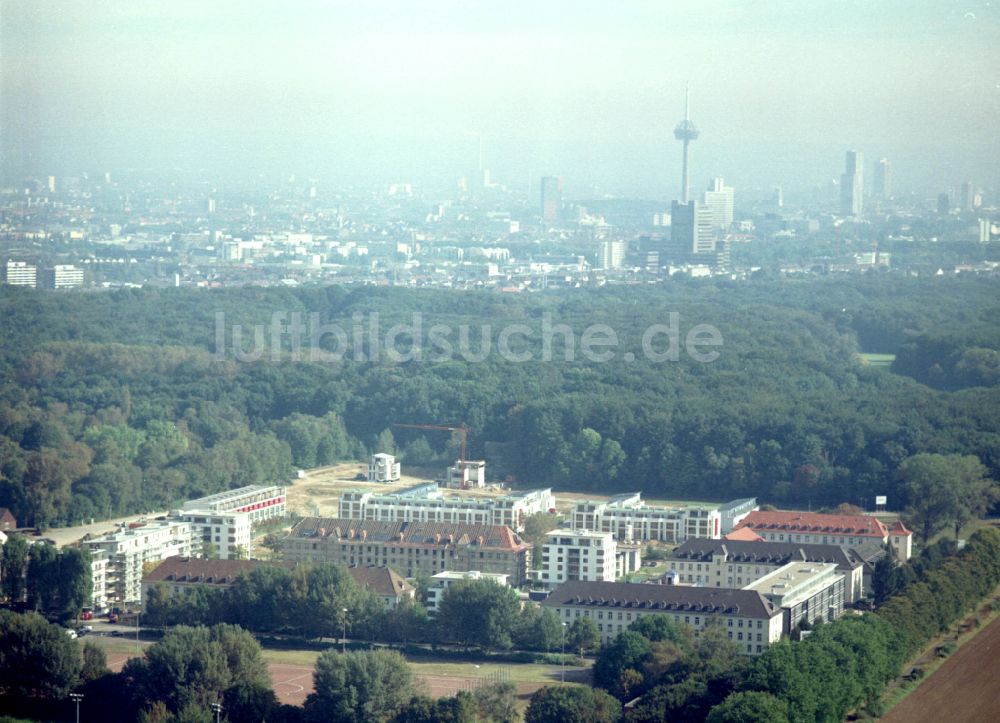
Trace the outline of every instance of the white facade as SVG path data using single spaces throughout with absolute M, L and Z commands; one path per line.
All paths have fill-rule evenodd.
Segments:
M 719 509 L 714 507 L 680 507 L 674 508 L 646 506 L 639 493 L 616 496 L 606 501 L 585 501 L 575 504 L 571 514 L 571 524 L 574 529 L 588 529 L 612 533 L 616 539 L 627 542 L 656 540 L 673 543 L 681 543 L 690 538 L 703 537 L 718 539 L 721 531 L 721 515 Z
M 200 541 L 194 538 L 191 524 L 181 520 L 169 519 L 147 523 L 134 527 L 124 528 L 115 533 L 81 543 L 93 554 L 101 550 L 107 555 L 106 582 L 106 603 L 113 606 L 138 605 L 141 599 L 141 581 L 144 564 L 159 561 L 175 555 L 189 556 L 200 549 Z
M 509 587 L 507 574 L 487 573 L 476 571 L 443 571 L 432 576 L 432 582 L 428 588 L 428 596 L 425 602 L 429 613 L 433 614 L 437 612 L 446 591 L 453 583 L 474 580 L 489 580 L 504 587 Z
M 598 254 L 596 261 L 599 268 L 606 269 L 617 269 L 621 268 L 625 260 L 626 248 L 625 242 L 620 240 L 605 240 L 600 243 Z
M 539 582 L 545 586 L 551 588 L 568 581 L 585 581 L 614 582 L 616 578 L 616 559 L 617 545 L 611 533 L 582 530 L 557 529 L 548 533 L 546 541 L 542 549 L 542 567 L 539 573 Z
M 401 477 L 401 464 L 395 461 L 394 456 L 386 453 L 377 453 L 372 456 L 368 467 L 367 482 L 388 483 L 399 481 Z
M 8 260 L 6 264 L 4 278 L 4 282 L 10 285 L 36 287 L 37 283 L 37 267 L 28 263 Z
M 278 485 L 250 485 L 185 502 L 181 512 L 204 512 L 216 514 L 224 512 L 244 512 L 249 514 L 250 523 L 254 524 L 268 520 L 285 516 L 286 506 L 286 487 Z
M 339 517 L 346 519 L 390 521 L 451 523 L 490 525 L 505 525 L 517 531 L 523 530 L 525 517 L 541 512 L 548 512 L 554 508 L 554 498 L 549 488 L 534 490 L 491 498 L 470 498 L 446 497 L 434 483 L 427 483 L 384 495 L 362 490 L 347 491 L 340 496 Z
M 177 513 L 179 519 L 191 525 L 193 538 L 203 549 L 208 542 L 213 547 L 220 559 L 245 558 L 251 554 L 252 530 L 253 524 L 251 512 L 235 512 L 215 513 L 205 510 L 194 510 Z
M 53 268 L 44 270 L 44 276 L 45 286 L 50 289 L 59 289 L 79 287 L 83 285 L 84 281 L 84 271 L 72 265 L 55 265 Z
M 90 605 L 95 612 L 100 612 L 108 608 L 108 576 L 109 560 L 107 552 L 101 549 L 90 549 L 91 563 L 92 591 Z
M 454 489 L 481 488 L 486 487 L 485 476 L 485 461 L 479 460 L 456 460 L 455 464 L 448 468 L 447 477 L 447 487 Z
M 705 206 L 711 211 L 713 225 L 724 230 L 729 229 L 733 222 L 734 214 L 734 188 L 725 186 L 723 178 L 714 178 L 704 196 Z

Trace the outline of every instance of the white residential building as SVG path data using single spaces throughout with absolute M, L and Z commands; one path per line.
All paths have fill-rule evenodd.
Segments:
M 249 514 L 251 523 L 257 523 L 276 518 L 284 517 L 286 510 L 286 487 L 278 485 L 250 485 L 185 502 L 181 512 L 203 511 L 212 513 L 233 512 L 244 512 Z
M 504 587 L 509 587 L 508 574 L 488 573 L 477 571 L 443 571 L 432 576 L 432 581 L 428 588 L 428 596 L 425 602 L 428 611 L 432 614 L 436 613 L 447 589 L 456 582 L 480 580 L 488 580 Z
M 191 525 L 193 538 L 200 548 L 207 554 L 207 550 L 211 549 L 219 559 L 246 558 L 251 554 L 251 549 L 253 521 L 250 512 L 233 512 L 213 513 L 207 510 L 173 512 L 172 516 Z
M 517 531 L 523 531 L 525 517 L 554 509 L 554 498 L 549 488 L 515 493 L 491 498 L 473 498 L 447 497 L 435 483 L 426 483 L 387 494 L 381 495 L 362 490 L 345 491 L 341 496 L 339 506 L 339 517 L 346 519 L 390 521 L 452 523 L 508 526 Z
M 90 549 L 91 565 L 92 589 L 90 605 L 95 612 L 101 612 L 108 608 L 108 576 L 109 558 L 107 552 L 102 549 Z
M 612 533 L 616 539 L 627 542 L 656 540 L 671 543 L 680 543 L 690 538 L 699 537 L 717 538 L 721 535 L 722 515 L 718 506 L 663 507 L 646 506 L 639 492 L 619 495 L 605 501 L 582 501 L 576 504 L 571 513 L 570 521 L 573 529 L 587 529 Z
M 616 555 L 617 545 L 611 533 L 582 530 L 557 529 L 548 533 L 546 541 L 542 549 L 542 566 L 539 572 L 539 582 L 550 589 L 568 581 L 591 581 L 614 582 L 616 578 Z
M 49 289 L 61 289 L 79 287 L 83 286 L 84 282 L 84 274 L 83 270 L 72 265 L 56 265 L 51 268 L 43 269 L 42 280 L 42 287 Z
M 372 455 L 368 468 L 367 478 L 368 482 L 387 483 L 396 482 L 400 480 L 401 476 L 401 464 L 395 461 L 395 456 L 384 453 L 378 453 Z
M 106 577 L 106 603 L 110 606 L 121 606 L 138 605 L 141 599 L 141 581 L 145 563 L 158 562 L 174 555 L 189 556 L 200 549 L 200 541 L 194 538 L 191 523 L 176 519 L 166 519 L 125 527 L 114 533 L 81 543 L 94 554 L 103 551 L 107 558 Z
M 479 460 L 456 460 L 455 464 L 448 468 L 447 477 L 447 487 L 455 489 L 482 488 L 486 486 L 485 475 L 485 461 Z

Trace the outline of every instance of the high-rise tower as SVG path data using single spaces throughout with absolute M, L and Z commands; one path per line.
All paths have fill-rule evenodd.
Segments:
M 685 119 L 675 127 L 674 134 L 676 139 L 683 141 L 682 197 L 680 202 L 686 204 L 689 200 L 689 143 L 698 138 L 699 132 L 689 118 L 689 91 L 686 87 L 685 98 Z
M 860 216 L 862 211 L 863 175 L 863 153 L 851 150 L 846 153 L 845 173 L 841 176 L 841 211 L 843 216 Z
M 892 195 L 891 186 L 891 165 L 888 159 L 882 157 L 875 167 L 873 195 L 877 198 L 883 200 L 889 199 Z

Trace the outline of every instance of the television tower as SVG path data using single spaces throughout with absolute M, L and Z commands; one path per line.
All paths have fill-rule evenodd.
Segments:
M 689 142 L 698 139 L 699 132 L 689 118 L 689 90 L 686 85 L 685 94 L 685 117 L 683 121 L 677 125 L 674 131 L 675 139 L 683 141 L 683 162 L 682 195 L 681 202 L 687 204 L 689 200 L 689 175 L 688 171 L 689 149 Z

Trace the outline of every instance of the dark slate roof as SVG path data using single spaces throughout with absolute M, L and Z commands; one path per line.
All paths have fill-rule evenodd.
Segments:
M 547 607 L 577 606 L 669 612 L 706 613 L 736 615 L 755 618 L 770 618 L 781 614 L 781 610 L 756 591 L 732 589 L 632 583 L 590 582 L 572 581 L 563 584 L 556 588 L 542 604 Z
M 366 567 L 353 566 L 348 568 L 350 574 L 359 585 L 382 597 L 399 597 L 414 590 L 413 586 L 408 583 L 405 579 L 389 568 L 385 567 L 366 566 Z
M 697 538 L 689 540 L 675 549 L 668 559 L 676 561 L 710 561 L 713 555 L 726 554 L 727 560 L 736 563 L 747 563 L 760 562 L 772 564 L 786 564 L 792 562 L 812 562 L 835 563 L 839 569 L 852 569 L 863 563 L 859 556 L 852 554 L 849 548 L 836 545 L 758 541 L 720 540 Z

